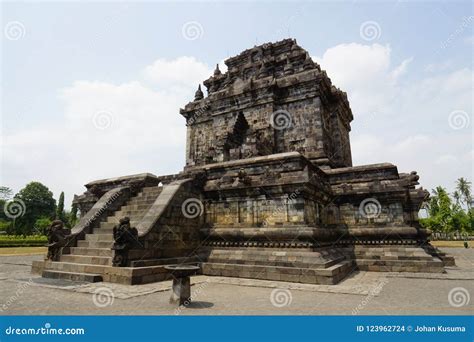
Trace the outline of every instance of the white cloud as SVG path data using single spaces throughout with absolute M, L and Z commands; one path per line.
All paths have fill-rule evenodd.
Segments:
M 328 74 L 331 79 L 333 84 L 347 92 L 353 111 L 359 115 L 364 116 L 374 113 L 381 112 L 388 103 L 394 100 L 396 95 L 399 77 L 406 73 L 408 67 L 413 58 L 409 57 L 401 62 L 401 64 L 395 67 L 391 67 L 391 49 L 389 45 L 384 46 L 379 44 L 365 45 L 354 43 L 348 44 L 341 44 L 326 50 L 322 57 L 315 57 L 315 59 Z
M 406 73 L 409 65 L 413 60 L 413 57 L 411 57 L 401 62 L 401 64 L 391 72 L 391 77 L 394 81 L 398 80 L 398 78 Z
M 182 86 L 196 88 L 199 83 L 211 76 L 209 72 L 209 67 L 205 64 L 196 60 L 194 57 L 183 56 L 174 60 L 158 59 L 152 64 L 146 67 L 143 72 L 144 78 L 156 85 L 165 88 L 176 86 Z
M 458 158 L 456 156 L 450 155 L 441 155 L 435 162 L 435 164 L 453 164 L 458 162 Z
M 472 35 L 470 36 L 465 37 L 463 41 L 464 41 L 465 44 L 469 45 L 473 45 L 474 43 L 474 36 Z
M 424 71 L 431 73 L 436 72 L 445 71 L 450 69 L 454 66 L 453 65 L 452 61 L 443 61 L 445 62 L 437 63 L 431 63 L 425 66 Z

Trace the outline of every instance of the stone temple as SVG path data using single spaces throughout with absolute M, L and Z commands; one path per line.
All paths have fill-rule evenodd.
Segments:
M 48 258 L 33 264 L 33 271 L 45 277 L 92 281 L 105 281 L 126 284 L 139 284 L 171 279 L 169 265 L 191 264 L 200 266 L 199 272 L 205 275 L 263 279 L 316 284 L 335 284 L 355 270 L 390 272 L 444 272 L 444 267 L 455 261 L 430 245 L 427 232 L 418 224 L 418 211 L 429 192 L 417 187 L 419 178 L 416 172 L 400 173 L 395 165 L 388 163 L 353 166 L 349 134 L 353 117 L 346 93 L 335 87 L 328 76 L 293 39 L 287 39 L 254 47 L 226 60 L 227 72 L 221 72 L 217 66 L 212 76 L 203 82 L 207 95 L 199 87 L 193 100 L 180 110 L 187 126 L 186 165 L 181 173 L 159 177 L 148 173 L 94 181 L 87 184 L 85 193 L 74 198 L 81 211 L 80 221 L 70 230 L 63 228 L 60 222 L 50 229 Z

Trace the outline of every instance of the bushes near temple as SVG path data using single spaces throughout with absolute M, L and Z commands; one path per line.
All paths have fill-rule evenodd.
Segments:
M 0 247 L 16 247 L 39 246 L 44 246 L 47 242 L 47 237 L 40 235 L 21 236 L 13 235 L 0 235 Z

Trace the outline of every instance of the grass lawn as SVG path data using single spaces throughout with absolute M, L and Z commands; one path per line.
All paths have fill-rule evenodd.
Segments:
M 0 248 L 0 256 L 25 255 L 45 254 L 47 251 L 47 247 L 2 247 L 4 248 Z
M 462 241 L 444 241 L 440 240 L 438 241 L 431 241 L 431 244 L 437 247 L 457 247 L 464 248 L 464 242 Z M 474 241 L 468 241 L 469 247 L 469 248 L 473 248 L 474 246 Z

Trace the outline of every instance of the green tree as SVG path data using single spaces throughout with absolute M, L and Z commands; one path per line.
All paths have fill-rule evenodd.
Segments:
M 437 219 L 443 230 L 447 230 L 451 215 L 452 203 L 451 199 L 447 191 L 443 187 L 439 186 L 432 192 L 436 195 L 434 197 L 435 202 L 433 213 L 429 213 Z
M 471 207 L 472 199 L 471 186 L 471 182 L 468 181 L 464 178 L 462 177 L 457 180 L 456 185 L 456 190 L 459 194 L 461 200 L 467 207 L 469 210 Z
M 56 210 L 56 219 L 58 219 L 64 222 L 64 223 L 68 223 L 64 209 L 64 192 L 61 192 Z
M 78 219 L 78 209 L 77 204 L 73 202 L 71 208 L 71 210 L 69 214 L 69 223 L 71 227 L 74 227 Z
M 5 214 L 4 210 L 6 202 L 10 200 L 13 194 L 13 192 L 11 188 L 4 186 L 0 186 L 0 221 L 4 222 L 9 220 L 9 219 Z
M 23 205 L 23 212 L 17 217 L 15 219 L 13 223 L 15 233 L 18 234 L 27 235 L 32 233 L 37 219 L 44 217 L 53 219 L 55 215 L 56 204 L 52 193 L 46 186 L 39 182 L 30 182 L 14 196 L 14 200 Z
M 456 191 L 452 192 L 455 202 L 450 198 L 448 192 L 443 187 L 439 186 L 432 190 L 433 195 L 431 197 L 428 204 L 429 217 L 424 219 L 420 219 L 421 225 L 434 231 L 455 232 L 469 232 L 473 230 L 474 223 L 473 216 L 473 209 L 463 210 L 462 203 L 466 203 L 466 199 L 469 199 L 470 191 L 463 188 L 466 182 L 462 177 L 458 181 L 458 185 L 461 184 L 461 187 L 458 186 Z M 471 183 L 467 182 L 468 186 Z
M 11 188 L 4 186 L 0 186 L 0 200 L 2 200 L 6 201 L 10 200 L 13 194 L 13 192 Z
M 458 190 L 456 190 L 453 192 L 453 196 L 455 200 L 457 205 L 460 205 L 462 201 L 461 199 L 461 195 Z
M 52 221 L 50 218 L 46 217 L 41 217 L 37 219 L 35 223 L 34 230 L 36 232 L 43 235 L 46 235 L 47 231 L 47 228 L 51 225 Z

